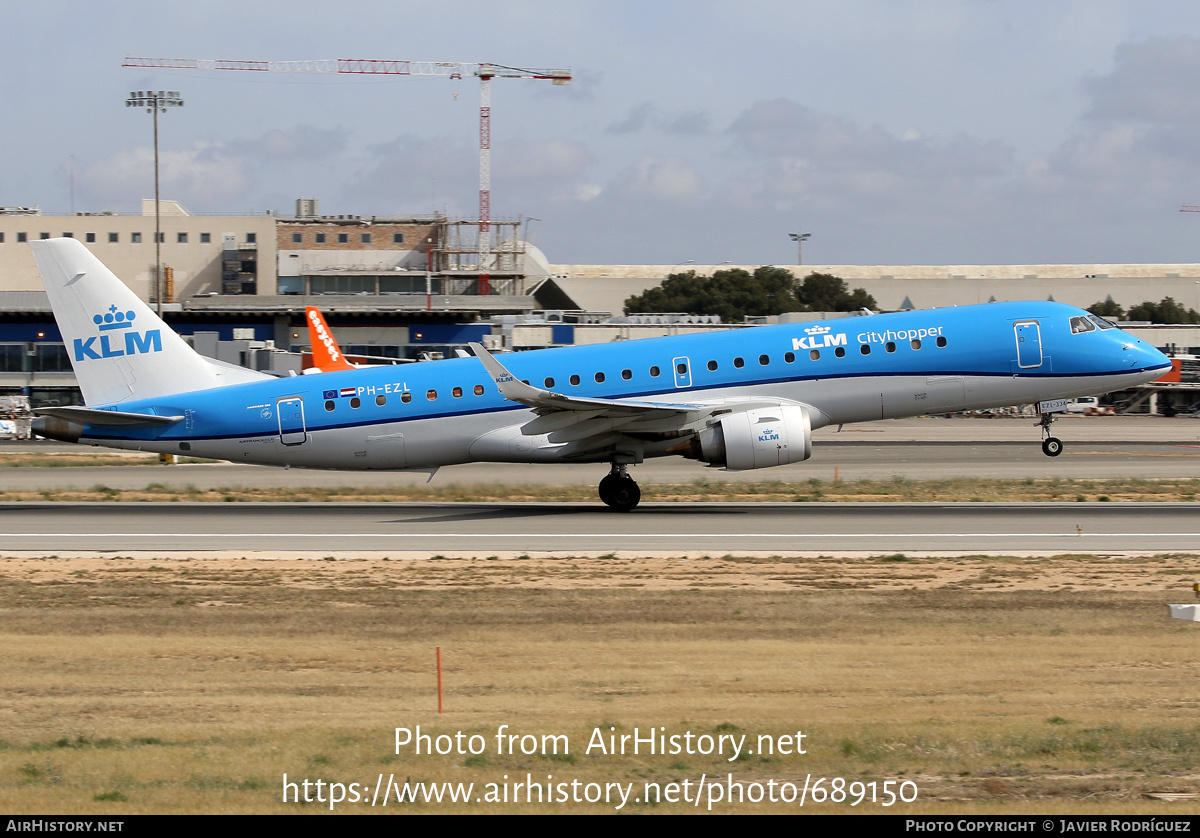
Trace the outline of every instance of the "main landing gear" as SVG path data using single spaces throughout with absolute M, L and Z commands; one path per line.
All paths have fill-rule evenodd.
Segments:
M 609 474 L 602 479 L 599 485 L 599 497 L 608 506 L 619 512 L 627 512 L 636 507 L 640 501 L 641 493 L 637 483 L 627 473 L 627 465 L 614 463 Z
M 1062 453 L 1063 448 L 1063 444 L 1061 440 L 1051 435 L 1050 428 L 1054 420 L 1054 413 L 1042 413 L 1039 425 L 1043 436 L 1042 447 L 1043 453 L 1051 457 L 1055 457 Z

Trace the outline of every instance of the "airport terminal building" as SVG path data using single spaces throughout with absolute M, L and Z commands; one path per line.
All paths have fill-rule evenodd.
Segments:
M 437 357 L 475 340 L 501 350 L 592 343 L 731 327 L 711 318 L 673 314 L 621 317 L 625 299 L 657 285 L 673 271 L 694 270 L 701 275 L 738 265 L 552 265 L 538 249 L 524 242 L 521 219 L 493 221 L 493 245 L 486 260 L 478 256 L 477 222 L 441 216 L 388 218 L 319 214 L 315 200 L 300 199 L 295 214 L 194 215 L 175 202 L 161 201 L 157 220 L 153 200 L 144 200 L 141 214 L 87 213 L 52 215 L 25 207 L 0 207 L 0 395 L 23 394 L 36 406 L 79 402 L 71 367 L 45 296 L 28 241 L 63 236 L 79 239 L 143 299 L 162 308 L 164 319 L 205 354 L 260 369 L 299 370 L 308 340 L 304 306 L 319 305 L 346 353 L 382 359 Z M 872 294 L 882 310 L 929 308 L 1026 299 L 1053 300 L 1085 307 L 1111 298 L 1125 307 L 1169 297 L 1200 311 L 1200 264 L 1166 265 L 867 266 L 827 265 L 790 268 L 800 279 L 812 272 L 831 273 Z M 1155 329 L 1143 335 L 1147 341 L 1185 356 L 1200 355 L 1200 329 Z M 156 220 L 161 232 L 155 248 Z

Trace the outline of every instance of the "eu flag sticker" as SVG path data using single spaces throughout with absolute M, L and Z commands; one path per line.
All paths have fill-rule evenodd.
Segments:
M 323 392 L 323 399 L 327 400 L 334 399 L 338 398 L 338 390 L 327 390 Z

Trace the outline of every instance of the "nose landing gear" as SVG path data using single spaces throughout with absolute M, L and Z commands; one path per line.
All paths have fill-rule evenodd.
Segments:
M 600 499 L 607 505 L 618 512 L 627 512 L 636 507 L 640 501 L 641 493 L 637 483 L 627 473 L 627 465 L 613 463 L 610 473 L 601 480 L 598 489 Z
M 1053 413 L 1042 413 L 1039 424 L 1043 438 L 1042 443 L 1042 449 L 1044 454 L 1051 457 L 1057 457 L 1063 451 L 1063 444 L 1061 440 L 1051 435 L 1050 428 L 1055 418 Z

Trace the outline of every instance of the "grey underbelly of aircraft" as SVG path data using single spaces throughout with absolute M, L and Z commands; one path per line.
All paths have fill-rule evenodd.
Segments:
M 418 419 L 331 429 L 306 428 L 280 434 L 224 439 L 103 440 L 105 445 L 133 450 L 177 454 L 255 464 L 321 469 L 362 470 L 423 469 L 472 462 L 549 463 L 609 462 L 616 450 L 630 463 L 661 456 L 682 455 L 725 466 L 724 459 L 713 462 L 688 443 L 698 439 L 704 423 L 667 428 L 650 426 L 620 427 L 572 426 L 546 433 L 529 433 L 528 425 L 537 415 L 529 409 L 427 419 Z M 1136 374 L 1096 377 L 1012 376 L 945 375 L 887 376 L 818 379 L 712 390 L 680 390 L 673 396 L 679 401 L 708 404 L 756 399 L 805 407 L 805 429 L 793 429 L 794 436 L 830 424 L 842 424 L 1029 403 L 1052 398 L 1070 398 L 1134 386 L 1144 378 Z

